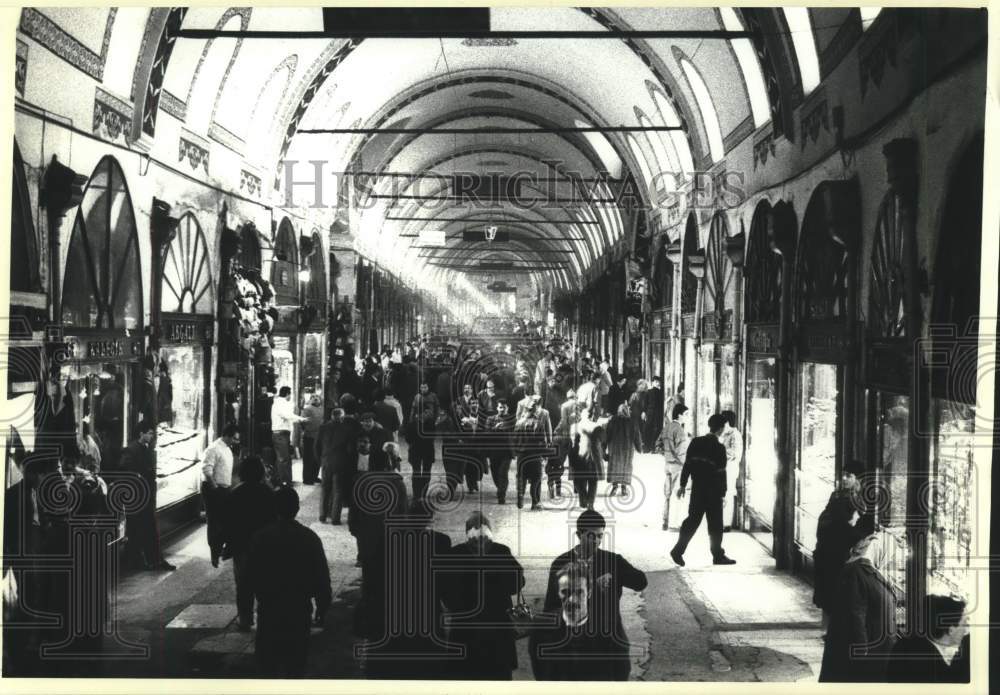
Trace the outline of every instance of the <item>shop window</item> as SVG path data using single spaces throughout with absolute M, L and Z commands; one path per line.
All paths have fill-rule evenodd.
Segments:
M 205 436 L 206 411 L 205 350 L 201 344 L 185 345 L 163 345 L 160 350 L 161 363 L 165 366 L 159 377 L 157 391 L 159 401 L 157 437 L 157 508 L 163 508 L 198 492 L 201 478 L 199 456 L 206 445 Z
M 162 310 L 166 312 L 211 314 L 214 306 L 212 293 L 211 260 L 208 254 L 208 246 L 199 224 L 193 214 L 187 213 L 181 219 L 174 239 L 169 246 L 164 260 L 163 275 Z
M 717 365 L 715 359 L 715 343 L 707 343 L 700 346 L 698 364 L 700 381 L 697 391 L 697 414 L 696 419 L 698 435 L 709 434 L 708 419 L 717 412 L 717 381 L 716 377 Z
M 776 453 L 778 432 L 776 419 L 777 385 L 776 358 L 752 359 L 748 365 L 746 451 L 746 503 L 764 523 L 768 527 L 773 527 L 773 512 L 776 499 L 778 464 Z
M 32 208 L 23 161 L 16 141 L 14 149 L 12 188 L 11 246 L 10 265 L 10 291 L 15 292 L 25 292 L 40 293 L 42 289 L 39 271 L 40 265 L 38 249 L 38 241 L 32 215 Z
M 839 368 L 835 365 L 810 363 L 802 363 L 799 368 L 800 402 L 801 407 L 800 418 L 799 456 L 796 479 L 795 540 L 801 546 L 811 552 L 815 546 L 817 521 L 836 485 L 835 477 L 837 453 L 837 437 Z
M 75 221 L 69 245 L 62 300 L 62 322 L 78 328 L 122 329 L 139 330 L 142 321 L 141 275 L 136 227 L 132 203 L 121 168 L 112 157 L 104 157 L 97 166 L 90 179 Z

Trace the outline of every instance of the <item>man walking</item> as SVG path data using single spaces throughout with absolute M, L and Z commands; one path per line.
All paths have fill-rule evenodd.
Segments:
M 305 419 L 295 414 L 291 400 L 291 388 L 283 385 L 279 390 L 278 394 L 273 400 L 271 413 L 272 433 L 272 441 L 276 459 L 278 480 L 282 483 L 291 485 L 292 481 L 291 434 L 296 423 L 304 422 Z
M 664 425 L 663 421 L 664 411 L 664 395 L 659 377 L 652 377 L 650 388 L 646 391 L 646 406 L 643 415 L 644 441 L 646 452 L 652 451 L 658 440 Z
M 584 510 L 577 519 L 576 528 L 578 544 L 555 559 L 550 566 L 544 609 L 547 613 L 558 613 L 561 606 L 559 575 L 565 567 L 575 563 L 583 563 L 590 590 L 584 612 L 594 617 L 594 624 L 608 649 L 602 656 L 610 669 L 608 680 L 627 680 L 630 672 L 629 643 L 621 618 L 620 603 L 623 587 L 639 592 L 646 588 L 648 581 L 644 572 L 634 567 L 619 554 L 600 548 L 605 534 L 606 522 L 601 514 L 593 510 Z
M 497 400 L 497 413 L 487 419 L 486 430 L 490 444 L 489 457 L 491 476 L 496 487 L 498 504 L 506 504 L 506 495 L 509 485 L 509 473 L 513 455 L 513 433 L 515 425 L 515 418 L 509 411 L 508 402 L 502 398 Z
M 343 408 L 335 408 L 332 412 L 332 418 L 321 426 L 316 440 L 316 457 L 321 465 L 321 479 L 322 483 L 319 519 L 321 523 L 329 519 L 332 524 L 337 525 L 341 524 L 341 514 L 346 494 L 343 481 L 340 477 L 341 472 L 345 469 L 351 447 L 361 429 L 356 419 L 347 417 Z
M 682 404 L 673 406 L 672 419 L 663 430 L 657 441 L 657 448 L 664 453 L 665 471 L 663 521 L 662 530 L 666 531 L 669 527 L 671 498 L 675 484 L 681 475 L 689 442 L 689 436 L 685 430 L 685 426 L 689 419 L 688 408 Z
M 708 419 L 710 434 L 693 439 L 688 449 L 681 476 L 678 498 L 684 498 L 686 485 L 689 477 L 694 480 L 688 516 L 682 524 L 677 542 L 669 554 L 676 564 L 684 566 L 683 556 L 688 544 L 699 526 L 704 515 L 707 519 L 714 565 L 733 565 L 736 561 L 726 556 L 722 544 L 722 508 L 723 498 L 726 493 L 726 450 L 719 440 L 725 425 L 725 418 L 719 414 L 714 414 Z
M 213 567 L 218 567 L 224 539 L 223 516 L 232 482 L 233 464 L 233 447 L 239 444 L 240 436 L 237 425 L 232 423 L 225 425 L 222 434 L 204 452 L 202 458 L 203 478 L 201 488 L 207 523 L 207 535 Z
M 252 590 L 258 601 L 258 622 L 255 651 L 263 675 L 289 678 L 305 676 L 311 624 L 321 625 L 332 598 L 329 570 L 322 543 L 316 533 L 295 520 L 300 506 L 298 495 L 293 488 L 283 487 L 274 493 L 274 505 L 277 519 L 263 528 L 253 537 L 249 561 L 248 576 Z

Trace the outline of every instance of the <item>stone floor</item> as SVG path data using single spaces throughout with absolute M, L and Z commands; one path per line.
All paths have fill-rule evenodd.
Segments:
M 641 454 L 635 461 L 634 494 L 629 498 L 607 498 L 603 483 L 595 506 L 609 521 L 604 547 L 620 553 L 648 575 L 649 586 L 640 594 L 626 590 L 622 600 L 623 621 L 633 646 L 631 679 L 641 681 L 815 681 L 821 656 L 820 615 L 810 602 L 811 589 L 800 580 L 773 569 L 773 562 L 761 545 L 748 535 L 733 532 L 725 536 L 726 552 L 739 563 L 731 567 L 712 566 L 705 529 L 700 529 L 686 555 L 687 567 L 678 569 L 666 554 L 677 531 L 661 531 L 662 458 Z M 232 568 L 228 562 L 215 569 L 209 563 L 204 524 L 196 524 L 171 541 L 166 554 L 179 568 L 173 573 L 144 572 L 123 577 L 117 598 L 118 644 L 123 657 L 87 664 L 86 675 L 165 677 L 253 677 L 253 635 L 236 630 Z M 464 533 L 464 520 L 473 509 L 480 509 L 490 517 L 496 538 L 510 546 L 526 571 L 525 597 L 537 605 L 544 594 L 547 569 L 552 559 L 572 545 L 576 511 L 570 503 L 544 500 L 545 511 L 518 510 L 514 504 L 496 505 L 492 483 L 486 480 L 481 495 L 465 496 L 439 513 L 433 525 L 459 543 Z M 309 672 L 313 678 L 364 678 L 364 672 L 354 656 L 355 639 L 351 633 L 353 607 L 360 594 L 360 570 L 354 567 L 356 547 L 346 527 L 317 523 L 319 486 L 298 487 L 302 509 L 299 519 L 315 530 L 323 541 L 331 571 L 335 600 L 323 629 L 316 628 L 310 647 Z M 526 641 L 521 639 L 518 680 L 532 680 Z M 434 474 L 442 477 L 439 457 Z M 404 476 L 409 483 L 409 469 L 404 463 Z

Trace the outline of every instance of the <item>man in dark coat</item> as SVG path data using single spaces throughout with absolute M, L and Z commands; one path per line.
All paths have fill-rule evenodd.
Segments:
M 236 588 L 236 597 L 240 631 L 249 631 L 253 624 L 254 594 L 249 573 L 251 541 L 255 533 L 275 519 L 274 492 L 264 481 L 265 471 L 263 461 L 257 456 L 249 456 L 240 463 L 240 478 L 242 482 L 234 488 L 228 497 L 225 524 L 225 541 L 222 558 L 232 558 Z
M 360 637 L 379 638 L 384 622 L 385 597 L 384 592 L 386 526 L 387 519 L 400 520 L 408 509 L 405 483 L 397 471 L 380 468 L 374 468 L 357 474 L 353 495 L 357 503 L 350 506 L 348 513 L 348 528 L 356 540 L 362 573 L 362 600 L 355 610 L 355 631 Z M 359 441 L 362 450 L 367 448 L 368 441 L 363 435 Z
M 859 523 L 861 510 L 859 477 L 864 473 L 864 466 L 859 462 L 849 462 L 842 473 L 839 488 L 832 493 L 826 506 L 818 518 L 816 544 L 814 552 L 814 588 L 813 603 L 823 610 L 824 627 L 829 621 L 837 581 L 855 543 L 866 535 L 867 524 Z
M 274 493 L 273 500 L 277 519 L 261 529 L 253 536 L 248 561 L 247 575 L 250 587 L 258 602 L 258 622 L 255 651 L 263 675 L 286 678 L 303 677 L 305 673 L 311 624 L 321 625 L 332 598 L 329 568 L 322 543 L 316 533 L 295 520 L 299 507 L 299 497 L 292 487 L 282 487 Z
M 650 388 L 645 393 L 644 441 L 646 452 L 653 451 L 663 426 L 664 410 L 664 395 L 659 377 L 653 377 Z
M 480 401 L 474 394 L 472 384 L 464 384 L 462 395 L 454 403 L 455 416 L 460 431 L 461 455 L 464 460 L 464 469 L 467 491 L 472 492 L 478 491 L 483 472 L 483 463 L 481 454 L 477 446 L 477 435 L 480 423 L 479 416 Z
M 970 640 L 967 607 L 964 601 L 948 596 L 931 594 L 927 596 L 923 608 L 926 627 L 923 634 L 915 633 L 898 640 L 890 655 L 887 672 L 887 681 L 891 683 L 970 683 Z
M 726 470 L 727 458 L 726 449 L 719 439 L 727 420 L 721 414 L 714 414 L 708 419 L 710 434 L 694 438 L 688 447 L 681 476 L 678 498 L 683 498 L 689 476 L 694 480 L 688 515 L 682 524 L 677 542 L 670 552 L 671 557 L 679 566 L 684 566 L 683 556 L 688 544 L 699 526 L 703 517 L 707 518 L 713 564 L 720 565 L 736 564 L 734 560 L 726 556 L 722 544 L 723 525 L 722 520 L 722 506 L 727 487 Z
M 339 477 L 345 468 L 353 444 L 361 430 L 361 426 L 354 417 L 347 416 L 343 408 L 334 408 L 331 414 L 331 419 L 321 426 L 317 436 L 315 453 L 321 467 L 321 479 L 322 485 L 319 518 L 321 523 L 329 519 L 332 524 L 340 525 L 342 510 L 347 496 L 348 482 Z
M 385 402 L 385 393 L 382 389 L 375 390 L 375 401 L 372 407 L 372 411 L 374 415 L 374 420 L 387 434 L 389 439 L 394 440 L 397 432 L 401 426 L 396 408 L 390 405 Z
M 546 613 L 554 614 L 559 612 L 562 601 L 559 579 L 559 572 L 570 563 L 585 562 L 589 596 L 588 613 L 596 618 L 591 627 L 599 627 L 603 632 L 604 648 L 612 651 L 607 658 L 612 660 L 610 680 L 627 680 L 630 671 L 629 642 L 621 619 L 620 602 L 623 588 L 641 591 L 646 588 L 648 581 L 644 573 L 634 567 L 620 555 L 600 548 L 605 531 L 605 521 L 601 513 L 591 510 L 584 510 L 577 519 L 577 535 L 579 543 L 569 551 L 558 556 L 550 566 L 544 609 Z
M 506 400 L 502 398 L 497 400 L 497 413 L 487 419 L 485 431 L 489 448 L 488 452 L 491 476 L 496 487 L 498 504 L 505 504 L 507 491 L 509 486 L 509 473 L 514 454 L 514 447 L 513 436 L 515 424 L 515 419 Z
M 359 434 L 363 433 L 368 435 L 371 441 L 373 450 L 381 451 L 384 444 L 393 440 L 390 432 L 377 423 L 375 414 L 369 410 L 361 414 L 358 419 L 361 428 Z
M 550 588 L 554 585 L 556 602 L 537 618 L 538 623 L 529 639 L 529 653 L 535 679 L 541 681 L 594 681 L 627 680 L 630 667 L 627 642 L 623 649 L 613 630 L 609 628 L 608 613 L 595 612 L 595 592 L 599 589 L 593 586 L 593 570 L 588 562 L 578 560 L 564 563 L 551 577 Z
M 442 597 L 447 608 L 454 615 L 447 617 L 450 625 L 449 641 L 461 645 L 465 656 L 455 665 L 451 678 L 463 680 L 511 680 L 513 670 L 517 668 L 517 655 L 513 625 L 508 612 L 514 606 L 511 597 L 519 592 L 524 584 L 523 570 L 506 545 L 494 542 L 490 521 L 479 511 L 472 513 L 466 522 L 466 542 L 454 546 L 449 557 L 441 567 L 454 570 L 441 574 L 445 584 Z
M 127 446 L 122 454 L 121 463 L 123 470 L 135 475 L 146 491 L 147 497 L 139 510 L 128 515 L 126 519 L 126 531 L 131 549 L 128 551 L 135 563 L 148 570 L 172 570 L 177 569 L 162 556 L 156 517 L 155 493 L 157 488 L 155 453 L 153 449 L 153 442 L 155 435 L 155 425 L 151 419 L 139 422 L 137 439 Z
M 394 612 L 391 618 L 383 611 L 384 620 L 378 631 L 361 651 L 369 678 L 402 680 L 409 679 L 436 679 L 461 652 L 455 645 L 448 645 L 442 627 L 442 591 L 444 582 L 439 567 L 443 558 L 450 554 L 451 542 L 449 536 L 428 528 L 433 518 L 430 508 L 423 500 L 416 500 L 403 523 L 387 524 L 380 592 L 386 606 L 393 606 Z

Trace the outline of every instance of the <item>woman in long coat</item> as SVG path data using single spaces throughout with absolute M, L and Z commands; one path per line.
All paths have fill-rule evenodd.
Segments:
M 596 418 L 596 406 L 593 404 L 582 413 L 579 421 L 575 426 L 574 438 L 576 445 L 571 460 L 571 466 L 575 465 L 572 474 L 574 485 L 579 497 L 580 506 L 592 510 L 598 482 L 604 476 L 604 464 L 602 432 L 610 421 L 610 417 Z
M 612 486 L 609 495 L 614 497 L 620 485 L 622 496 L 628 495 L 627 488 L 631 483 L 634 454 L 641 446 L 641 431 L 633 417 L 628 404 L 623 403 L 619 407 L 617 413 L 612 417 L 608 426 L 608 469 L 607 480 Z
M 897 639 L 895 590 L 879 568 L 884 559 L 884 547 L 874 533 L 861 539 L 852 547 L 850 556 L 840 574 L 834 593 L 830 626 L 826 638 L 819 682 L 885 682 L 887 660 Z

